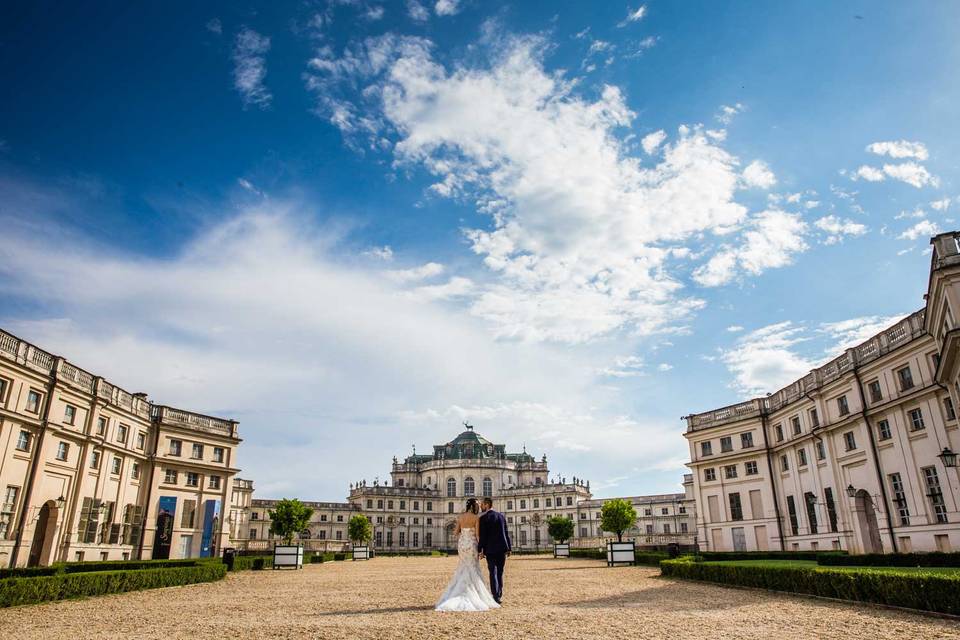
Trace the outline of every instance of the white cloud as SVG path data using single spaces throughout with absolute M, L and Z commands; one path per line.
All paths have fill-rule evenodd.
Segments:
M 788 321 L 766 326 L 749 333 L 738 339 L 734 346 L 721 352 L 721 359 L 733 376 L 733 387 L 746 396 L 755 396 L 775 391 L 806 374 L 815 365 L 794 352 L 794 346 L 807 339 L 802 335 L 803 329 Z
M 664 372 L 669 371 L 673 369 L 673 366 L 668 363 L 661 363 L 657 366 L 658 371 Z
M 363 15 L 364 18 L 370 21 L 377 21 L 381 20 L 384 16 L 385 12 L 384 7 L 378 5 L 367 8 Z
M 393 257 L 393 249 L 389 246 L 385 246 L 381 247 L 374 247 L 364 252 L 364 255 L 370 256 L 387 262 L 392 261 Z
M 401 270 L 393 270 L 385 272 L 386 277 L 398 283 L 405 283 L 416 282 L 435 277 L 443 273 L 445 269 L 443 265 L 435 262 L 429 262 L 418 267 Z
M 237 182 L 243 189 L 251 193 L 260 197 L 267 198 L 266 194 L 260 190 L 252 183 L 248 180 L 244 178 L 239 178 Z
M 896 159 L 907 158 L 914 158 L 918 160 L 927 160 L 929 156 L 928 151 L 924 144 L 917 142 L 912 142 L 904 140 L 898 141 L 875 142 L 866 147 L 866 151 L 879 155 L 885 155 Z
M 429 301 L 451 300 L 465 297 L 473 294 L 475 290 L 475 286 L 472 280 L 460 276 L 456 276 L 449 279 L 446 283 L 435 285 L 427 285 L 418 287 L 409 292 L 409 295 L 417 299 Z
M 270 51 L 270 38 L 262 35 L 251 29 L 244 27 L 237 35 L 233 51 L 234 69 L 234 86 L 241 95 L 245 106 L 254 106 L 261 109 L 265 109 L 269 107 L 272 101 L 272 95 L 264 84 L 267 71 L 265 55 Z
M 455 15 L 460 9 L 459 4 L 459 0 L 437 0 L 434 9 L 438 16 L 448 16 Z
M 417 0 L 407 0 L 406 4 L 407 6 L 407 12 L 410 18 L 418 22 L 425 22 L 429 20 L 430 16 L 428 9 L 423 4 Z
M 667 135 L 662 129 L 644 136 L 641 141 L 641 146 L 646 154 L 651 155 L 655 152 L 666 139 Z
M 760 160 L 755 160 L 746 167 L 742 173 L 742 177 L 745 184 L 749 187 L 753 187 L 763 189 L 770 189 L 776 182 L 776 177 L 766 164 Z
M 597 370 L 598 375 L 606 377 L 622 378 L 642 376 L 646 375 L 644 370 L 645 364 L 642 358 L 635 356 L 620 356 L 615 358 L 612 366 L 605 367 Z
M 832 323 L 824 323 L 820 325 L 819 331 L 827 335 L 832 341 L 825 350 L 826 358 L 831 359 L 847 349 L 858 345 L 901 320 L 907 314 L 898 314 L 891 316 L 865 316 Z
M 939 200 L 933 201 L 929 203 L 930 207 L 935 210 L 940 211 L 944 211 L 948 209 L 952 201 L 951 197 L 946 197 Z
M 930 174 L 925 167 L 913 162 L 906 162 L 901 164 L 893 165 L 887 164 L 883 166 L 883 170 L 886 175 L 893 179 L 899 180 L 917 188 L 921 188 L 928 185 L 935 187 L 939 185 L 939 178 Z
M 740 103 L 737 103 L 732 106 L 728 105 L 722 105 L 719 112 L 715 117 L 720 122 L 725 125 L 731 124 L 734 118 L 745 109 L 744 105 Z
M 726 328 L 726 331 L 729 332 L 733 333 L 740 332 L 744 330 L 744 327 L 740 325 L 731 325 Z
M 940 233 L 940 229 L 937 224 L 928 220 L 923 220 L 902 232 L 897 239 L 901 239 L 913 241 L 920 239 L 926 239 Z
M 642 5 L 635 9 L 629 9 L 626 17 L 616 26 L 623 27 L 632 22 L 636 22 L 642 20 L 647 14 L 647 5 Z
M 221 21 L 215 17 L 210 20 L 205 25 L 207 30 L 218 35 L 222 34 L 222 26 Z
M 912 211 L 907 210 L 903 210 L 893 218 L 896 219 L 925 218 L 927 214 L 923 209 L 918 207 Z
M 886 177 L 882 170 L 868 165 L 864 165 L 859 167 L 855 173 L 853 174 L 851 179 L 855 180 L 860 179 L 866 180 L 870 182 L 879 182 L 885 180 Z
M 852 221 L 848 219 L 842 219 L 833 215 L 829 215 L 819 219 L 814 222 L 814 226 L 827 234 L 824 243 L 829 245 L 841 242 L 845 236 L 859 236 L 867 233 L 867 227 L 863 224 Z
M 706 263 L 693 271 L 693 280 L 706 287 L 714 287 L 729 283 L 742 273 L 758 275 L 769 269 L 786 266 L 791 263 L 795 254 L 806 251 L 808 246 L 804 239 L 808 231 L 807 225 L 799 215 L 777 210 L 767 210 L 753 217 L 746 226 L 739 244 L 725 246 Z

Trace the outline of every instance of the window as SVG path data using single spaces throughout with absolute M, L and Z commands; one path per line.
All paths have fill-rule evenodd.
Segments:
M 741 448 L 752 448 L 754 445 L 753 436 L 753 432 L 747 432 L 741 434 Z
M 90 464 L 90 468 L 95 469 L 99 468 L 100 459 L 101 453 L 95 450 L 91 452 Z
M 937 471 L 935 467 L 926 467 L 922 469 L 928 493 L 926 493 L 938 523 L 948 523 L 946 506 L 943 497 Z
M 787 456 L 785 455 L 781 455 L 780 459 L 781 465 L 781 470 L 785 472 L 789 470 L 789 461 Z
M 77 408 L 69 404 L 65 406 L 64 415 L 64 422 L 69 425 L 74 425 L 76 420 L 76 414 Z
M 806 448 L 801 448 L 797 450 L 798 466 L 802 467 L 807 465 L 808 461 L 807 459 Z
M 736 521 L 743 520 L 742 506 L 739 492 L 736 492 L 729 494 L 730 515 L 732 520 Z
M 789 518 L 792 534 L 793 536 L 799 535 L 799 523 L 797 515 L 795 502 L 793 496 L 787 496 L 787 501 Z
M 192 444 L 191 458 L 193 459 L 202 460 L 203 456 L 203 452 L 204 448 L 202 444 L 196 443 Z
M 819 461 L 825 460 L 826 456 L 824 441 L 820 440 L 816 440 L 814 445 L 817 459 Z
M 140 476 L 140 466 L 139 462 L 133 462 L 131 468 L 131 478 L 134 480 L 138 480 Z
M 943 400 L 944 407 L 947 420 L 950 421 L 956 420 L 956 415 L 952 400 L 950 397 L 945 397 Z
M 338 514 L 337 517 L 337 522 L 342 522 L 344 521 L 344 517 L 342 514 Z M 415 523 L 416 525 L 416 520 Z
M 799 417 L 800 416 L 793 416 L 791 420 L 792 431 L 794 435 L 799 435 L 802 431 L 801 423 Z
M 174 439 L 169 440 L 169 456 L 181 456 L 182 448 L 182 441 Z
M 145 442 L 146 434 L 143 432 L 138 432 L 136 440 L 136 448 L 142 450 L 145 448 Z
M 843 435 L 846 451 L 851 451 L 856 449 L 857 447 L 854 433 L 851 431 L 844 433 Z
M 724 475 L 726 479 L 733 479 L 737 478 L 737 465 L 728 465 L 724 467 Z
M 448 505 L 448 513 L 452 514 L 453 512 L 454 514 L 454 504 L 453 502 L 449 502 Z
M 745 474 L 749 476 L 758 474 L 758 466 L 756 461 L 747 461 L 745 464 Z
M 464 478 L 464 495 L 469 496 L 473 496 L 475 493 L 475 484 L 473 478 L 468 476 L 469 477 Z
M 126 443 L 129 427 L 126 425 L 120 424 L 118 427 L 116 440 L 122 443 Z
M 838 397 L 837 399 L 838 411 L 840 416 L 844 416 L 849 414 L 850 412 L 847 400 L 845 395 Z
M 195 527 L 196 500 L 184 500 L 181 516 L 181 527 L 191 529 Z
M 706 441 L 701 443 L 701 456 L 708 456 L 712 455 L 712 441 Z
M 219 490 L 221 487 L 221 476 L 217 475 L 209 475 L 208 488 L 210 489 Z
M 552 499 L 550 498 L 546 498 L 545 503 L 545 507 L 549 508 L 552 507 Z
M 382 499 L 378 499 L 377 502 L 377 509 L 383 509 L 384 507 L 384 502 Z
M 782 426 L 781 424 L 777 424 L 774 428 L 776 441 L 780 442 L 784 440 L 784 436 Z
M 30 390 L 28 394 L 27 400 L 26 411 L 33 413 L 39 413 L 39 409 L 41 400 L 41 394 L 34 390 Z
M 30 450 L 30 443 L 31 439 L 29 431 L 24 430 L 20 430 L 17 441 L 16 448 L 17 450 L 26 452 Z
M 704 481 L 712 481 L 716 480 L 716 474 L 714 468 L 705 468 L 704 471 Z
M 488 477 L 485 477 L 482 482 L 482 495 L 486 497 L 490 497 L 493 495 L 492 490 L 492 479 Z
M 326 522 L 327 520 L 327 514 L 321 514 L 320 517 L 320 521 L 322 522 Z
M 831 532 L 838 533 L 838 527 L 837 514 L 832 489 L 830 488 L 825 488 L 824 493 L 828 517 Z
M 220 463 L 224 462 L 224 452 L 225 454 L 224 448 L 220 447 L 213 447 L 213 461 Z
M 921 408 L 917 408 L 909 411 L 909 416 L 911 424 L 911 431 L 918 431 L 923 430 L 925 427 Z
M 810 420 L 812 428 L 818 428 L 820 425 L 818 413 L 816 408 L 814 408 L 809 411 Z
M 117 475 L 121 473 L 122 461 L 120 457 L 115 456 L 112 460 L 111 465 L 111 473 Z
M 8 387 L 8 381 L 4 379 L 0 378 L 0 403 L 4 402 L 6 395 L 6 391 Z
M 804 498 L 809 526 L 809 534 L 815 534 L 818 532 L 818 526 L 816 510 L 817 499 L 814 493 L 808 492 L 804 494 Z
M 63 441 L 59 442 L 56 457 L 57 461 L 66 461 L 68 457 L 69 449 L 69 444 Z
M 508 510 L 512 510 L 514 508 L 514 504 L 512 500 L 508 500 L 507 503 L 507 508 Z
M 456 480 L 453 478 L 449 478 L 447 481 L 447 497 L 456 497 Z
M 567 496 L 566 499 L 566 505 L 568 506 L 572 506 L 573 502 L 573 498 L 571 496 Z
M 906 391 L 914 387 L 911 371 L 909 366 L 897 370 L 897 375 L 901 391 Z
M 664 523 L 663 528 L 663 533 L 666 534 L 670 534 L 671 532 L 670 525 L 666 523 Z
M 645 526 L 645 530 L 646 534 L 650 535 L 654 533 L 654 526 L 651 524 L 646 524 Z
M 420 502 L 418 501 L 413 501 L 412 506 L 413 510 L 415 511 L 419 511 L 420 509 Z
M 539 508 L 539 499 L 535 498 L 533 501 L 533 508 L 535 509 Z
M 681 522 L 680 525 L 680 531 L 683 535 L 684 534 L 688 533 L 688 524 L 685 522 Z
M 4 495 L 3 501 L 0 505 L 0 539 L 6 539 L 11 531 L 11 525 L 13 524 L 19 495 L 19 486 L 7 486 Z
M 427 502 L 426 505 L 426 510 L 429 511 L 433 511 L 433 503 L 431 502 Z
M 199 486 L 199 474 L 195 472 L 186 472 L 186 485 L 191 487 L 195 487 Z
M 892 499 L 901 525 L 906 526 L 910 526 L 910 515 L 903 483 L 900 473 L 893 473 L 888 476 L 890 483 L 892 495 Z
M 681 514 L 685 514 L 686 512 L 686 507 L 682 505 L 680 506 L 679 507 L 678 512 Z
M 387 503 L 387 507 L 389 510 L 393 510 L 394 508 L 394 501 L 392 500 L 388 500 Z
M 176 470 L 172 469 L 166 469 L 165 472 L 164 482 L 167 484 L 176 484 L 178 479 L 178 475 Z
M 404 479 L 400 478 L 402 479 L 398 479 L 395 486 L 402 487 L 404 486 Z
M 102 417 L 98 417 L 97 424 L 97 432 L 96 430 L 97 435 L 103 436 L 106 432 L 108 422 L 107 418 L 100 416 Z
M 891 429 L 888 421 L 885 419 L 877 422 L 878 439 L 882 441 L 890 439 L 892 435 Z
M 879 402 L 883 399 L 881 387 L 879 380 L 875 380 L 868 383 L 868 388 L 870 395 L 871 402 Z
M 372 509 L 373 507 L 373 500 L 371 499 L 367 499 L 366 504 L 366 508 L 368 509 Z
M 668 515 L 669 513 L 669 512 L 668 508 L 664 507 L 662 508 L 661 509 L 661 515 Z
M 731 452 L 733 449 L 732 442 L 732 438 L 728 436 L 720 438 L 721 450 L 723 452 Z
M 526 509 L 526 501 L 525 499 L 521 499 L 520 502 L 520 508 L 521 510 Z
M 645 516 L 652 516 L 652 508 L 645 508 L 644 513 Z

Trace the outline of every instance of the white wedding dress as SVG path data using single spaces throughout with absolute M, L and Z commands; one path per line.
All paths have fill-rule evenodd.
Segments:
M 500 608 L 491 594 L 481 571 L 477 549 L 477 536 L 473 528 L 463 528 L 458 539 L 458 564 L 456 570 L 435 609 L 437 611 L 486 611 L 491 609 Z

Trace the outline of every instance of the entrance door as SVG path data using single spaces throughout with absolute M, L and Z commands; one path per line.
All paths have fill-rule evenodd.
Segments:
M 193 535 L 184 535 L 180 537 L 179 556 L 181 558 L 190 558 L 193 546 Z
M 766 525 L 754 526 L 756 547 L 758 551 L 768 551 L 768 543 L 766 529 Z
M 880 536 L 876 513 L 871 496 L 865 490 L 861 489 L 856 493 L 855 504 L 863 549 L 864 553 L 883 553 L 882 541 Z
M 711 529 L 711 541 L 713 546 L 712 551 L 722 551 L 722 529 Z
M 36 525 L 28 561 L 28 566 L 38 566 L 48 562 L 58 519 L 58 508 L 54 501 L 47 501 L 41 508 Z
M 746 552 L 746 547 L 744 527 L 736 527 L 732 528 L 733 546 L 735 552 Z

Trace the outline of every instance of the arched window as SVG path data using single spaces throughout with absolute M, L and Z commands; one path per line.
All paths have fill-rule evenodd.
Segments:
M 447 483 L 447 497 L 456 497 L 456 480 L 453 478 L 448 478 Z
M 492 497 L 492 482 L 491 478 L 487 477 L 482 480 L 482 488 L 483 496 L 488 497 Z
M 474 479 L 468 476 L 464 480 L 464 494 L 467 496 L 471 496 L 475 495 L 475 486 Z

